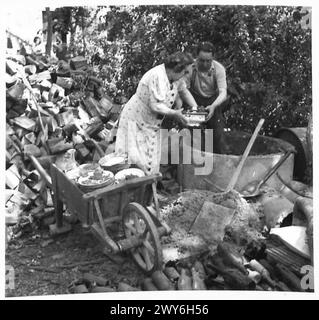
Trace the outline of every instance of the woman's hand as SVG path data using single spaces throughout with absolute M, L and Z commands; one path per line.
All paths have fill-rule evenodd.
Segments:
M 183 126 L 187 126 L 188 122 L 186 117 L 182 114 L 182 109 L 177 109 L 179 110 L 175 110 L 174 115 L 175 119 L 180 122 Z

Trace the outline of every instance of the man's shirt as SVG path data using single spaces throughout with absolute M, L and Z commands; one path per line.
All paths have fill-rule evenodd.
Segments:
M 187 75 L 182 79 L 186 82 L 186 87 L 200 96 L 207 98 L 209 98 L 218 93 L 220 89 L 227 89 L 226 72 L 224 66 L 217 61 L 213 60 L 211 68 L 208 72 L 202 72 L 198 70 L 196 62 L 193 64 L 192 73 Z

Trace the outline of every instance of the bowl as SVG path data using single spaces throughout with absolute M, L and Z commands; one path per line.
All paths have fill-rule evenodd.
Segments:
M 135 178 L 145 177 L 145 173 L 140 169 L 136 168 L 128 168 L 130 169 L 125 169 L 118 172 L 115 176 L 115 180 L 117 183 L 129 180 Z
M 115 182 L 115 178 L 113 173 L 109 171 L 106 171 L 101 169 L 101 170 L 92 171 L 88 172 L 88 174 L 84 176 L 80 176 L 77 181 L 77 183 L 79 187 L 82 191 L 89 192 L 106 186 L 111 185 Z
M 88 174 L 86 173 L 92 172 L 99 168 L 101 168 L 99 164 L 97 163 L 85 163 L 87 164 L 83 164 L 79 166 L 80 177 L 81 176 Z
M 112 172 L 115 174 L 121 170 L 129 168 L 130 166 L 126 161 L 125 157 L 119 156 L 117 156 L 113 154 L 110 154 L 105 156 L 99 160 L 99 165 L 104 169 Z

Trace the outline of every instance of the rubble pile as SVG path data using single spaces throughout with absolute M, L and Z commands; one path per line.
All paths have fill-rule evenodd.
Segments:
M 101 156 L 112 152 L 116 125 L 123 104 L 116 103 L 103 92 L 103 81 L 98 78 L 83 56 L 73 57 L 69 61 L 49 59 L 43 56 L 27 55 L 7 53 L 6 60 L 6 191 L 6 225 L 14 225 L 18 222 L 20 232 L 28 227 L 36 227 L 39 223 L 53 222 L 52 211 L 53 204 L 50 189 L 50 175 L 48 171 L 53 162 L 60 168 L 66 165 L 66 154 L 71 152 L 78 164 L 99 160 Z
M 312 240 L 312 220 L 313 212 L 311 198 L 299 197 L 292 203 L 273 189 L 268 188 L 257 200 L 247 202 L 236 190 L 228 193 L 215 193 L 205 190 L 192 190 L 181 193 L 178 198 L 161 209 L 162 218 L 172 229 L 171 236 L 162 239 L 164 257 L 166 252 L 174 252 L 165 259 L 166 266 L 174 266 L 179 272 L 183 271 L 186 278 L 192 277 L 192 267 L 195 262 L 203 264 L 206 273 L 202 278 L 207 289 L 212 290 L 243 290 L 278 291 L 313 291 L 313 278 L 308 276 L 306 285 L 303 270 L 307 265 L 311 270 L 313 249 Z M 187 290 L 193 290 L 191 284 Z

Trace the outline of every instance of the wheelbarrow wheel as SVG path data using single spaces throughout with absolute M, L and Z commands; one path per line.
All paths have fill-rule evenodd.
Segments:
M 123 213 L 123 225 L 125 236 L 129 239 L 130 237 L 137 236 L 143 241 L 140 246 L 130 249 L 133 259 L 138 266 L 149 275 L 156 270 L 161 269 L 163 261 L 162 250 L 157 229 L 148 212 L 141 204 L 133 202 L 128 204 Z

